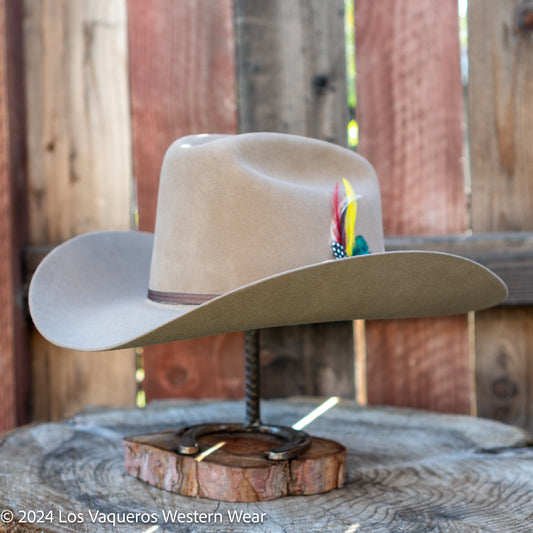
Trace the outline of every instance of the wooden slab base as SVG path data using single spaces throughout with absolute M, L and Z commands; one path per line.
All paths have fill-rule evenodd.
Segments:
M 278 438 L 262 434 L 240 434 L 218 433 L 202 437 L 199 442 L 202 451 L 222 441 L 227 444 L 198 462 L 194 456 L 179 455 L 175 450 L 174 430 L 150 434 L 128 437 L 123 440 L 126 470 L 129 474 L 157 487 L 186 496 L 195 496 L 231 502 L 249 502 L 271 500 L 290 495 L 309 495 L 329 491 L 343 486 L 345 478 L 346 449 L 340 444 L 333 441 L 313 437 L 311 447 L 303 454 L 293 459 L 281 461 L 273 461 L 265 458 L 267 451 L 281 443 Z

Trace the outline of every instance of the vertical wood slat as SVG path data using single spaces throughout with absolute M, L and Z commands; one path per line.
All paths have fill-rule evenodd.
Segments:
M 267 2 L 256 0 L 235 0 L 235 23 L 237 35 L 237 80 L 239 96 L 239 132 L 266 131 L 291 133 L 322 139 L 345 146 L 347 141 L 347 125 L 349 118 L 346 91 L 346 76 L 344 26 L 344 2 L 340 0 L 324 2 L 320 0 L 274 0 Z
M 160 168 L 165 151 L 174 140 L 184 135 L 202 133 L 236 133 L 236 110 L 234 45 L 231 0 L 212 1 L 208 0 L 152 1 L 128 0 L 128 11 L 134 169 L 138 188 L 139 216 L 139 230 L 153 231 L 155 218 Z M 148 399 L 170 397 L 211 397 L 215 396 L 238 397 L 244 394 L 244 337 L 242 332 L 207 338 L 146 347 L 144 351 L 145 380 L 144 387 Z
M 472 185 L 472 224 L 474 232 L 493 231 L 531 231 L 533 227 L 533 141 L 533 41 L 530 33 L 519 33 L 514 26 L 514 11 L 519 2 L 515 0 L 470 0 L 468 12 L 469 46 L 469 124 Z M 475 328 L 477 393 L 478 411 L 480 415 L 519 425 L 533 431 L 533 308 L 517 307 L 512 309 L 495 309 L 476 314 Z
M 350 322 L 335 322 L 337 323 L 311 324 L 294 327 L 286 327 L 261 330 L 260 338 L 261 376 L 261 396 L 266 397 L 285 397 L 293 395 L 338 396 L 354 398 L 354 376 L 353 331 Z
M 23 75 L 21 56 L 22 46 L 22 12 L 20 3 L 10 0 L 1 0 L 0 5 L 0 214 L 0 420 L 0 432 L 12 428 L 18 423 L 26 423 L 29 418 L 29 351 L 26 322 L 23 310 L 23 298 L 21 281 L 21 249 L 26 236 L 26 205 L 25 201 Z
M 25 15 L 24 24 L 28 166 L 29 244 L 56 244 L 78 234 L 94 230 L 117 229 L 128 230 L 131 226 L 131 210 L 130 206 L 132 175 L 127 65 L 126 5 L 124 0 L 113 1 L 71 2 L 67 0 L 45 0 L 38 2 L 27 0 L 24 4 Z M 85 404 L 133 405 L 135 397 L 135 353 L 131 350 L 109 353 L 83 353 L 64 350 L 49 344 L 36 333 L 32 335 L 34 406 L 35 419 L 57 419 L 73 413 Z
M 176 342 L 144 349 L 146 377 L 143 386 L 147 399 L 180 397 L 187 398 L 219 398 L 236 399 L 244 396 L 244 340 L 241 332 L 231 334 L 224 334 Z
M 235 0 L 235 23 L 237 38 L 237 82 L 239 98 L 239 132 L 266 131 L 293 133 L 326 140 L 346 146 L 349 113 L 346 94 L 346 75 L 344 29 L 344 1 L 340 0 L 324 2 L 320 0 Z M 285 396 L 292 394 L 315 394 L 354 397 L 354 363 L 352 322 L 338 324 L 275 328 L 262 330 L 260 335 L 262 390 L 263 397 Z
M 355 1 L 357 86 L 358 102 L 356 111 L 360 129 L 359 152 L 370 160 L 376 168 L 382 191 L 384 230 L 387 235 L 460 233 L 466 230 L 466 207 L 462 168 L 462 101 L 460 76 L 457 2 L 453 0 L 439 2 L 399 0 Z M 468 413 L 471 408 L 467 317 L 459 316 L 439 319 L 421 319 L 397 321 L 370 321 L 366 323 L 368 402 L 431 408 L 435 410 Z

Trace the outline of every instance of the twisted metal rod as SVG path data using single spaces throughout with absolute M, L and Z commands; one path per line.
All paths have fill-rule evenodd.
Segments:
M 305 432 L 287 427 L 262 425 L 260 419 L 259 339 L 259 330 L 250 330 L 245 333 L 245 374 L 246 412 L 244 424 L 202 424 L 184 427 L 178 430 L 176 434 L 178 452 L 187 455 L 193 455 L 199 452 L 200 448 L 198 441 L 200 437 L 210 434 L 223 432 L 232 433 L 246 433 L 253 434 L 260 433 L 274 436 L 285 442 L 270 450 L 267 455 L 270 460 L 287 460 L 300 454 L 307 450 L 311 444 L 311 437 Z
M 260 390 L 259 367 L 259 330 L 250 330 L 245 332 L 245 398 L 246 406 L 245 425 L 249 427 L 261 426 L 260 415 Z

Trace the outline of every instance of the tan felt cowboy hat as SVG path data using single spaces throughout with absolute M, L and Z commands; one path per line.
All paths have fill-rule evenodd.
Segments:
M 464 258 L 438 252 L 384 252 L 379 186 L 374 170 L 366 160 L 351 151 L 326 142 L 286 134 L 254 133 L 233 136 L 201 135 L 182 138 L 170 146 L 162 165 L 155 234 L 139 232 L 106 232 L 87 234 L 68 241 L 51 252 L 37 269 L 30 288 L 30 308 L 36 326 L 47 339 L 60 346 L 87 351 L 140 346 L 240 330 L 296 324 L 357 319 L 416 317 L 461 313 L 495 305 L 507 296 L 505 284 L 487 268 Z M 354 221 L 352 253 L 361 253 L 342 259 L 334 259 L 330 235 L 332 195 L 340 195 L 336 182 L 346 183 L 346 203 L 354 205 L 341 215 Z

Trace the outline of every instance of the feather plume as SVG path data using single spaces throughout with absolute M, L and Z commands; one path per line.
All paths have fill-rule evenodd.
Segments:
M 352 256 L 355 248 L 355 225 L 357 214 L 357 198 L 350 183 L 343 177 L 343 182 L 346 194 L 345 205 L 343 206 L 344 218 L 344 244 L 348 256 Z
M 340 183 L 336 182 L 333 193 L 332 197 L 331 208 L 331 216 L 330 237 L 332 242 L 336 242 L 342 245 L 342 227 L 340 217 L 341 208 L 340 210 L 339 189 L 339 184 Z
M 358 209 L 357 200 L 359 197 L 354 191 L 351 185 L 347 180 L 343 178 L 344 194 L 341 193 L 339 189 L 340 185 L 338 181 L 335 185 L 332 196 L 331 205 L 330 244 L 333 256 L 338 259 L 360 255 L 365 255 L 371 253 L 365 240 L 362 235 L 356 235 L 355 227 Z

